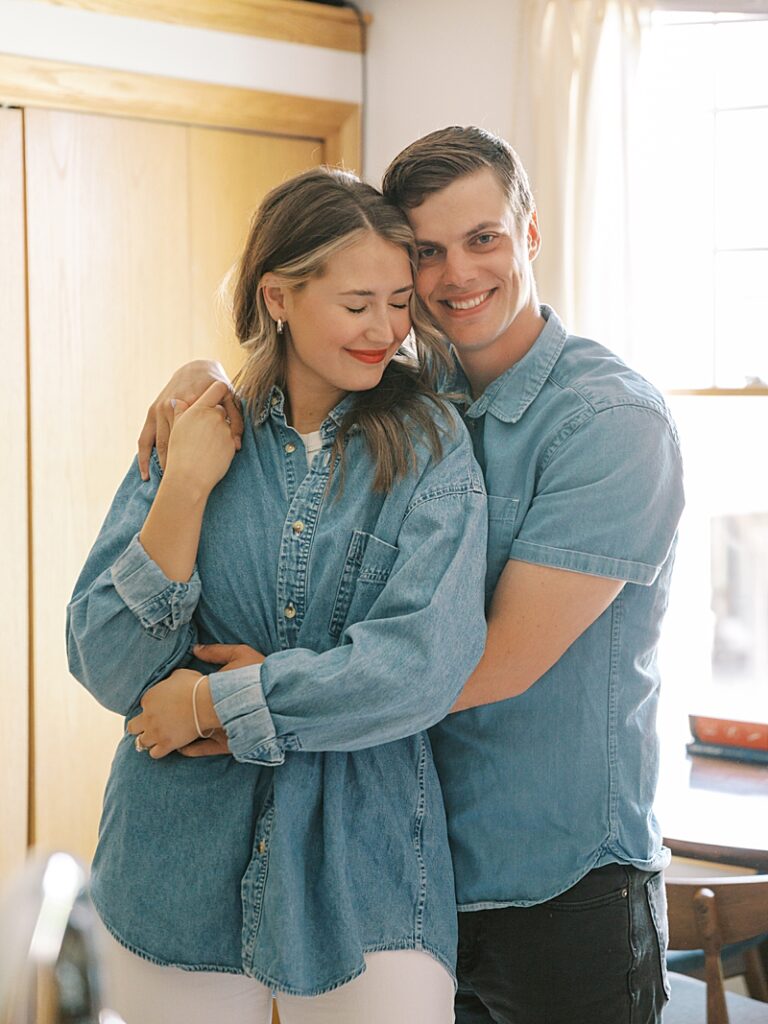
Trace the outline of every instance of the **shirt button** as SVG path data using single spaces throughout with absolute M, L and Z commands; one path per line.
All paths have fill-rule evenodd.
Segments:
M 290 601 L 284 609 L 284 617 L 290 620 L 294 618 L 297 614 L 295 606 Z
M 263 855 L 266 851 L 266 843 L 263 839 L 258 842 L 258 851 L 259 855 Z
M 288 455 L 296 451 L 296 447 L 294 443 L 289 442 L 284 445 L 284 450 Z
M 271 399 L 271 406 L 274 407 L 278 405 L 279 403 L 279 398 L 277 395 L 273 395 Z
M 296 520 L 292 525 L 292 530 L 294 534 L 301 534 L 305 528 L 305 524 L 300 520 Z

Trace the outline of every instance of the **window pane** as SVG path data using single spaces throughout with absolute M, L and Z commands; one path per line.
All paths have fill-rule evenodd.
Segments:
M 768 104 L 768 75 L 766 71 L 766 55 L 768 51 L 768 21 L 757 20 L 739 23 L 722 24 L 717 26 L 716 47 L 716 100 L 718 107 L 752 106 L 760 104 Z
M 696 25 L 659 30 L 651 36 L 640 67 L 640 107 L 636 115 L 631 164 L 632 273 L 634 298 L 631 322 L 633 362 L 651 379 L 670 388 L 708 387 L 713 383 L 713 336 L 714 270 L 713 264 L 714 170 L 711 51 L 714 27 Z
M 713 633 L 712 666 L 715 683 L 733 688 L 762 687 L 768 692 L 768 511 L 716 517 L 712 520 L 711 542 Z
M 717 212 L 716 241 L 718 248 L 768 247 L 768 202 L 766 198 L 766 182 L 768 178 L 768 108 L 723 112 L 716 116 L 716 208 Z
M 716 260 L 716 384 L 721 387 L 742 387 L 758 378 L 768 385 L 768 252 L 719 253 Z
M 670 701 L 679 711 L 721 714 L 736 717 L 768 711 L 768 478 L 756 460 L 756 453 L 768 431 L 768 397 L 695 397 L 671 396 L 670 404 L 679 429 L 685 463 L 686 507 L 681 524 L 668 613 L 659 654 Z

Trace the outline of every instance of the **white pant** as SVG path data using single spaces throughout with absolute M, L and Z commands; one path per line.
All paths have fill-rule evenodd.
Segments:
M 201 971 L 190 971 L 154 964 L 125 949 L 101 926 L 106 1005 L 121 1015 L 127 1024 L 270 1024 L 272 1017 L 272 990 L 255 980 L 241 975 Z M 437 960 L 420 950 L 374 952 L 365 956 L 366 972 L 338 989 L 313 997 L 299 997 L 277 993 L 275 997 L 281 1024 L 452 1024 L 454 991 L 450 974 Z

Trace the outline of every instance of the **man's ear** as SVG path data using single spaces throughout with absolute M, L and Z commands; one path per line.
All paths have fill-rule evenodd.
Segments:
M 287 308 L 286 304 L 288 289 L 283 280 L 270 271 L 262 276 L 259 286 L 270 314 L 274 320 L 287 320 Z
M 531 214 L 528 224 L 527 234 L 528 252 L 529 261 L 533 262 L 539 253 L 541 246 L 541 236 L 539 230 L 537 218 L 537 211 L 534 209 Z

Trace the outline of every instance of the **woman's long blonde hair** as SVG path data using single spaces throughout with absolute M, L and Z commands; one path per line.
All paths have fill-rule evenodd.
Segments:
M 269 271 L 281 277 L 291 289 L 302 289 L 311 278 L 321 275 L 332 255 L 373 233 L 405 250 L 415 277 L 418 258 L 413 234 L 403 212 L 351 173 L 321 166 L 288 180 L 268 193 L 253 217 L 242 257 L 234 270 L 233 314 L 237 339 L 249 355 L 234 384 L 255 419 L 261 413 L 274 385 L 285 388 L 286 348 L 266 305 L 260 281 Z M 356 394 L 355 402 L 343 418 L 334 443 L 332 466 L 338 466 L 343 481 L 345 440 L 354 423 L 359 427 L 376 462 L 375 489 L 384 490 L 415 466 L 416 453 L 409 431 L 425 436 L 436 459 L 442 452 L 440 425 L 447 429 L 450 421 L 445 400 L 437 394 L 439 376 L 450 368 L 446 346 L 414 293 L 410 306 L 415 338 L 416 359 L 400 351 L 388 365 L 378 386 Z

